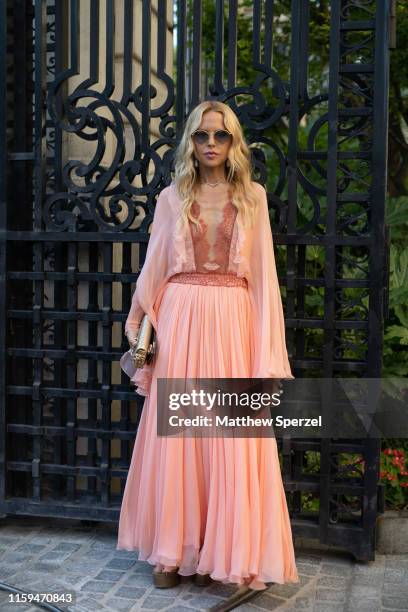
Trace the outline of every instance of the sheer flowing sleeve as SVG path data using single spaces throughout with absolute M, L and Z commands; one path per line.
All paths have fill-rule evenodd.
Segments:
M 268 208 L 267 195 L 264 187 L 258 184 L 259 194 L 259 208 L 254 228 L 253 242 L 249 262 L 248 286 L 253 312 L 254 338 L 254 357 L 252 378 L 260 378 L 293 379 L 288 357 L 285 338 L 285 326 L 282 303 L 275 261 L 273 241 Z
M 136 282 L 136 287 L 132 297 L 131 306 L 125 324 L 125 332 L 137 330 L 145 313 L 147 314 L 157 333 L 157 314 L 155 308 L 156 301 L 170 274 L 172 213 L 168 196 L 169 188 L 167 187 L 160 194 L 157 200 L 144 264 Z M 130 379 L 135 386 L 135 390 L 139 395 L 146 396 L 150 394 L 154 365 L 154 361 L 150 364 L 146 364 L 141 368 L 137 368 Z
M 160 194 L 157 200 L 144 264 L 136 282 L 136 287 L 132 297 L 131 307 L 125 325 L 125 332 L 137 330 L 145 313 L 149 315 L 150 320 L 157 332 L 157 319 L 153 307 L 157 296 L 165 282 L 168 275 L 171 250 L 170 240 L 171 236 L 170 226 L 171 222 L 171 213 L 168 192 L 169 188 L 165 187 Z

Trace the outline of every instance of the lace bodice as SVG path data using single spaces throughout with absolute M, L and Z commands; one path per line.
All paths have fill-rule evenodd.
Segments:
M 236 217 L 238 211 L 232 202 L 230 195 L 227 202 L 223 204 L 215 203 L 210 203 L 206 204 L 195 201 L 192 206 L 192 215 L 200 221 L 200 228 L 197 228 L 193 222 L 189 222 L 191 235 L 193 244 L 196 267 L 196 271 L 200 273 L 208 273 L 213 272 L 226 274 L 228 270 L 229 256 L 234 225 Z

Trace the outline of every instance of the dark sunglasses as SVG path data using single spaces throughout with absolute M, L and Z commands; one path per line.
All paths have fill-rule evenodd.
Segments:
M 193 138 L 196 144 L 203 145 L 208 143 L 209 139 L 209 135 L 210 133 L 204 130 L 197 130 L 192 134 L 192 138 Z M 224 144 L 230 140 L 233 134 L 225 130 L 218 130 L 214 132 L 214 137 L 215 141 L 219 144 Z

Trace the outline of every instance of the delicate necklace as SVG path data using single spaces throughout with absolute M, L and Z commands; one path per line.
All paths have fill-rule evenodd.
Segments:
M 212 187 L 216 187 L 219 184 L 224 184 L 228 181 L 223 180 L 213 183 L 205 181 L 199 181 L 203 184 L 206 184 Z

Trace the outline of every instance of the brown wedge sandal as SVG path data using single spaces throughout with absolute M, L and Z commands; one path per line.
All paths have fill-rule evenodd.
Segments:
M 178 568 L 170 571 L 158 570 L 160 571 L 154 570 L 153 573 L 153 583 L 155 587 L 160 588 L 170 588 L 179 585 L 181 581 L 181 576 L 178 572 Z
M 193 583 L 197 586 L 207 586 L 213 583 L 215 581 L 211 578 L 210 574 L 199 574 L 197 573 L 193 575 Z

